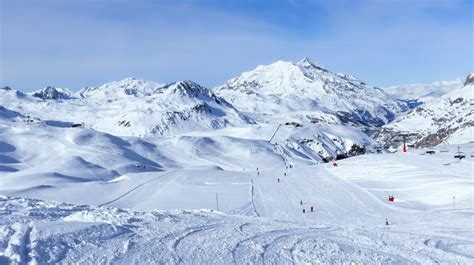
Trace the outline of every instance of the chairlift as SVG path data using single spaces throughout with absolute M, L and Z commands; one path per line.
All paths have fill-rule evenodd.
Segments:
M 147 167 L 145 165 L 139 162 L 138 162 L 134 164 L 135 166 L 135 167 L 144 169 Z
M 394 202 L 395 197 L 394 196 L 394 192 L 391 193 L 393 194 L 389 194 L 386 190 L 386 192 L 388 196 L 388 202 Z
M 77 123 L 70 123 L 70 127 L 73 128 L 80 128 L 84 127 L 84 123 L 79 123 L 81 124 Z
M 449 150 L 446 146 L 442 146 L 444 147 L 440 148 L 439 152 L 444 153 L 445 153 L 449 152 Z
M 431 155 L 434 155 L 435 154 L 435 150 L 428 150 L 424 153 Z

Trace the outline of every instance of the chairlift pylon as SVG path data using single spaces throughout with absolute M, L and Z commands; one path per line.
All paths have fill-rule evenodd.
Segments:
M 460 151 L 460 146 L 458 146 L 458 150 L 456 154 L 455 153 L 454 158 L 461 159 L 459 160 L 466 158 L 466 154 L 465 153 Z

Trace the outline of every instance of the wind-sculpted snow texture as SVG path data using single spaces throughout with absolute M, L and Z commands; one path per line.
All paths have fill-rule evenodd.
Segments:
M 282 123 L 291 122 L 306 123 L 310 122 L 314 123 L 325 122 L 339 124 L 352 124 L 366 126 L 380 126 L 389 122 L 394 119 L 395 115 L 406 109 L 405 105 L 391 97 L 381 89 L 367 85 L 355 77 L 343 74 L 335 74 L 306 58 L 297 63 L 281 61 L 265 66 L 258 66 L 255 70 L 243 73 L 239 76 L 228 81 L 221 86 L 215 89 L 216 93 L 224 98 L 238 108 L 257 120 Z
M 0 262 L 5 264 L 80 263 L 133 264 L 137 263 L 160 264 L 220 264 L 315 263 L 417 263 L 421 264 L 438 263 L 472 263 L 472 241 L 462 234 L 455 238 L 440 234 L 435 236 L 431 231 L 423 229 L 361 225 L 348 227 L 318 223 L 300 223 L 241 216 L 231 216 L 207 210 L 186 210 L 139 212 L 128 211 L 112 208 L 99 208 L 11 197 L 0 197 Z

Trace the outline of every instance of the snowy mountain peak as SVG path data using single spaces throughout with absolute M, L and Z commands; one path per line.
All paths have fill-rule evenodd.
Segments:
M 133 77 L 126 77 L 128 78 L 124 78 L 124 79 L 120 81 L 123 82 L 132 82 L 138 80 L 137 78 Z
M 46 87 L 42 89 L 31 93 L 32 96 L 35 97 L 47 100 L 53 100 L 70 99 L 74 96 L 72 96 L 73 93 L 66 89 L 57 88 L 49 86 Z
M 165 85 L 133 78 L 128 78 L 115 82 L 110 82 L 100 86 L 84 88 L 75 95 L 69 98 L 70 94 L 67 90 L 49 87 L 39 91 L 23 95 L 15 90 L 0 90 L 0 105 L 17 112 L 51 122 L 57 126 L 68 126 L 70 122 L 81 124 L 95 130 L 125 136 L 138 136 L 167 135 L 193 131 L 204 131 L 233 126 L 245 126 L 255 123 L 222 98 L 218 97 L 208 89 L 189 80 L 177 82 Z M 69 100 L 49 100 L 52 99 L 65 99 Z M 6 113 L 2 116 L 13 116 Z
M 216 93 L 241 110 L 248 113 L 257 114 L 253 119 L 268 121 L 269 117 L 275 118 L 282 123 L 294 121 L 301 122 L 314 122 L 325 121 L 333 123 L 351 123 L 375 126 L 380 126 L 392 120 L 396 114 L 404 110 L 404 106 L 380 89 L 368 85 L 353 76 L 333 73 L 307 58 L 305 58 L 297 63 L 278 61 L 272 64 L 258 67 L 252 71 L 242 73 L 241 75 L 230 80 L 215 89 Z
M 465 81 L 464 86 L 471 85 L 469 84 L 474 84 L 474 73 L 470 73 L 467 77 Z
M 11 88 L 7 86 L 0 88 L 0 98 L 6 99 L 9 97 L 17 97 L 22 98 L 26 96 L 26 94 L 22 92 Z
M 159 92 L 163 85 L 155 82 L 147 81 L 140 79 L 130 77 L 123 79 L 123 80 L 105 83 L 105 84 L 98 87 L 87 87 L 79 91 L 78 94 L 80 97 L 111 98 L 136 96 L 148 96 L 153 94 Z
M 312 68 L 322 70 L 327 70 L 323 65 L 310 59 L 306 57 L 295 64 L 304 68 L 310 69 Z
M 164 91 L 165 90 L 171 91 L 171 93 L 180 94 L 178 95 L 186 96 L 195 97 L 199 95 L 209 95 L 211 92 L 207 88 L 203 87 L 200 85 L 189 80 L 184 80 L 186 81 L 180 81 L 169 84 L 163 87 Z
M 224 103 L 227 107 L 229 104 L 222 99 L 220 99 L 211 91 L 205 87 L 202 86 L 189 80 L 182 81 L 174 82 L 163 87 L 162 88 L 162 92 L 164 95 L 169 97 L 174 96 L 178 96 L 181 100 L 185 100 L 186 98 L 195 100 L 196 99 L 202 101 L 213 101 L 218 104 Z

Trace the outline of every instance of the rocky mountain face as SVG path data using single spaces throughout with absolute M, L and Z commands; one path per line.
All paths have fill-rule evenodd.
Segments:
M 472 73 L 468 75 L 464 83 L 464 86 L 473 85 L 474 83 L 474 73 Z
M 465 80 L 464 84 L 457 88 L 438 98 L 416 108 L 400 116 L 391 123 L 382 127 L 375 135 L 375 139 L 381 142 L 388 147 L 397 148 L 401 145 L 399 134 L 408 134 L 408 142 L 416 147 L 434 146 L 443 143 L 457 144 L 458 143 L 465 143 L 473 140 L 474 114 L 473 105 L 474 107 L 474 75 L 472 72 Z
M 33 92 L 30 94 L 34 97 L 40 98 L 46 100 L 64 100 L 73 98 L 73 93 L 70 91 L 66 89 L 56 88 L 55 87 L 47 86 L 46 88 Z
M 252 71 L 245 72 L 214 89 L 215 93 L 224 98 L 236 107 L 255 119 L 262 122 L 291 123 L 316 123 L 323 122 L 333 124 L 348 124 L 360 126 L 381 126 L 393 120 L 396 115 L 407 109 L 406 105 L 392 97 L 379 88 L 367 85 L 362 81 L 352 76 L 343 74 L 335 74 L 318 64 L 306 58 L 296 63 L 280 61 L 264 66 L 259 66 Z

